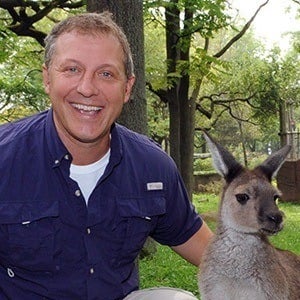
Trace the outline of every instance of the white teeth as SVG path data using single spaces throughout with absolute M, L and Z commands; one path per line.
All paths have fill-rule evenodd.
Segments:
M 89 111 L 98 111 L 102 109 L 102 107 L 92 106 L 85 105 L 79 104 L 77 104 L 73 103 L 72 106 L 80 110 Z

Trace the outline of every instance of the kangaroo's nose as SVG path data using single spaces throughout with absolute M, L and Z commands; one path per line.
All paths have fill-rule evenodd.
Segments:
M 278 224 L 282 223 L 283 219 L 283 217 L 281 213 L 273 213 L 275 214 L 270 214 L 267 216 L 269 220 L 273 222 L 278 225 Z

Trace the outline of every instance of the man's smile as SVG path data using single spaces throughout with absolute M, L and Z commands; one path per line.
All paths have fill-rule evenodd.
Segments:
M 86 105 L 74 103 L 70 104 L 75 108 L 79 110 L 84 113 L 89 112 L 97 112 L 102 110 L 104 108 L 101 106 L 96 106 Z

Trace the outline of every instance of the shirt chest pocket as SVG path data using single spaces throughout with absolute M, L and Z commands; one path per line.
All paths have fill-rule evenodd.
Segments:
M 53 202 L 49 203 L 45 202 L 32 202 L 28 203 L 0 203 L 0 255 L 2 261 L 9 265 L 35 271 L 51 271 L 53 263 L 52 259 L 54 255 L 54 241 L 57 230 L 57 221 L 59 213 L 58 202 Z
M 118 201 L 120 215 L 123 220 L 126 220 L 126 231 L 123 238 L 124 240 L 123 246 L 121 251 L 125 257 L 135 257 L 142 248 L 147 238 L 156 227 L 157 221 L 159 217 L 166 213 L 166 204 L 164 196 L 147 197 L 139 198 L 119 198 Z

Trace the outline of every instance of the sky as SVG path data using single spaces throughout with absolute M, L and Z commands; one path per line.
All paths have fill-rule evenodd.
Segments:
M 295 4 L 290 0 L 270 0 L 268 4 L 262 8 L 253 23 L 253 27 L 258 38 L 265 42 L 267 48 L 271 48 L 275 44 L 281 47 L 283 51 L 286 51 L 289 45 L 289 36 L 283 34 L 290 31 L 300 31 L 300 19 L 296 20 L 297 9 L 300 9 L 300 6 Z M 253 15 L 260 5 L 266 1 L 264 0 L 232 0 L 232 6 L 240 11 L 240 15 L 248 20 Z M 286 8 L 290 6 L 291 7 L 290 11 L 286 13 Z

